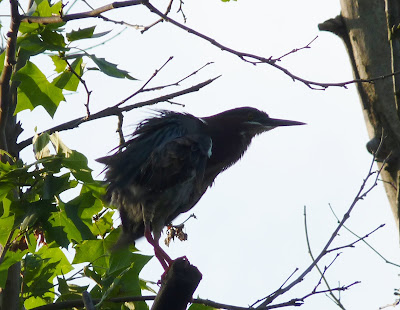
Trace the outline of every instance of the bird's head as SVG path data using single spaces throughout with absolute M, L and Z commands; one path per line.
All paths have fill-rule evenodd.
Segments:
M 249 107 L 241 107 L 235 109 L 229 110 L 221 113 L 214 116 L 220 120 L 222 125 L 225 123 L 226 125 L 235 126 L 243 136 L 253 137 L 259 134 L 281 126 L 286 126 L 303 125 L 306 123 L 295 121 L 271 118 L 268 114 L 255 108 Z

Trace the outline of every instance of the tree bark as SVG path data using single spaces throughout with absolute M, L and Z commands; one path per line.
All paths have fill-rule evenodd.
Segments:
M 164 277 L 160 290 L 152 306 L 151 310 L 185 310 L 188 304 L 192 299 L 193 294 L 201 280 L 202 276 L 198 269 L 189 263 L 186 258 L 179 258 L 174 261 Z
M 390 39 L 396 37 L 389 32 L 388 21 L 393 23 L 396 19 L 387 18 L 385 10 L 385 1 L 367 0 L 341 0 L 341 15 L 319 25 L 320 30 L 331 31 L 343 39 L 351 61 L 354 78 L 368 80 L 392 73 L 398 69 L 399 49 L 397 48 L 398 42 Z M 370 82 L 357 83 L 357 87 L 370 140 L 367 144 L 368 151 L 375 154 L 379 167 L 384 164 L 381 176 L 395 219 L 398 229 L 399 227 L 399 168 L 400 140 L 400 123 L 399 119 L 400 111 L 397 102 L 398 89 L 396 86 L 399 82 L 400 76 L 395 76 Z

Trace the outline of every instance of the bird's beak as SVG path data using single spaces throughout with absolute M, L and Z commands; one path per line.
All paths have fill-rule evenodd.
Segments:
M 264 122 L 263 122 L 265 126 L 269 127 L 288 126 L 302 125 L 306 125 L 307 124 L 302 122 L 289 120 L 279 119 L 269 118 L 269 119 Z

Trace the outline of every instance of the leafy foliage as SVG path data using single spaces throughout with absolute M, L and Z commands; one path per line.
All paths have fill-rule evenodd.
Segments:
M 66 147 L 59 139 L 57 135 L 49 136 L 45 134 L 35 139 L 35 146 L 37 161 L 28 165 L 19 160 L 12 163 L 0 163 L 0 195 L 1 199 L 0 210 L 0 243 L 6 245 L 3 254 L 3 262 L 0 266 L 0 287 L 4 287 L 8 268 L 17 261 L 22 261 L 23 288 L 22 292 L 24 306 L 28 309 L 52 302 L 56 296 L 56 301 L 75 299 L 89 287 L 70 283 L 72 279 L 84 277 L 91 279 L 95 284 L 91 291 L 93 297 L 101 298 L 107 309 L 117 308 L 116 304 L 107 304 L 106 299 L 109 297 L 141 295 L 141 284 L 138 274 L 151 257 L 132 253 L 128 249 L 110 254 L 109 248 L 114 244 L 120 232 L 112 227 L 112 216 L 115 212 L 100 199 L 105 193 L 104 187 L 100 182 L 93 180 L 86 158 L 80 153 Z M 64 201 L 63 194 L 80 186 L 79 195 L 68 201 Z M 61 249 L 67 250 L 71 244 L 76 253 L 71 264 Z M 83 263 L 84 267 L 73 276 L 68 278 L 64 276 L 73 269 L 73 265 Z M 56 146 L 57 154 L 51 155 L 42 150 L 49 147 L 46 141 Z M 147 307 L 143 302 L 138 304 L 139 310 Z M 56 279 L 58 284 L 54 285 Z
M 8 270 L 15 263 L 21 262 L 21 302 L 27 310 L 50 303 L 81 299 L 83 291 L 88 290 L 94 298 L 102 299 L 100 309 L 148 309 L 146 302 L 112 303 L 107 300 L 113 297 L 140 296 L 143 289 L 151 290 L 145 281 L 139 278 L 139 273 L 151 257 L 132 252 L 134 248 L 112 253 L 110 249 L 118 237 L 120 230 L 113 227 L 114 209 L 103 202 L 105 188 L 102 182 L 94 180 L 86 157 L 78 151 L 68 148 L 62 141 L 57 133 L 44 133 L 34 138 L 33 145 L 36 161 L 27 163 L 0 150 L 1 155 L 8 154 L 9 162 L 0 162 L 0 246 L 0 289 L 5 287 Z M 50 116 L 54 116 L 60 103 L 65 100 L 64 92 L 76 92 L 86 72 L 85 61 L 91 62 L 93 69 L 112 77 L 135 80 L 128 72 L 100 57 L 75 48 L 74 43 L 80 40 L 98 38 L 110 32 L 95 33 L 96 26 L 65 32 L 63 23 L 53 24 L 21 23 L 17 40 L 17 61 L 11 83 L 17 88 L 17 102 L 14 115 L 26 109 L 32 110 L 41 105 Z M 64 6 L 61 1 L 52 4 L 47 0 L 35 0 L 27 15 L 44 17 L 58 15 L 62 12 Z M 33 60 L 38 56 L 49 57 L 54 65 L 54 74 L 49 78 Z M 0 56 L 0 71 L 3 70 L 5 55 L 5 51 Z M 74 269 L 74 275 L 68 275 Z

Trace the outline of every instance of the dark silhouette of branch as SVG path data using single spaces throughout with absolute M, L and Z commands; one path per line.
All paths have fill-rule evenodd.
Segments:
M 82 76 L 77 73 L 72 67 L 68 60 L 66 58 L 65 61 L 67 64 L 69 71 L 73 73 L 79 80 L 83 85 L 85 89 L 87 95 L 87 99 L 85 104 L 87 115 L 88 118 L 90 115 L 90 110 L 89 106 L 90 102 L 90 98 L 92 91 L 89 90 L 87 86 L 86 82 L 82 77 Z
M 141 31 L 142 34 L 151 28 L 159 23 L 165 21 L 163 20 L 165 19 L 161 18 L 149 25 L 144 27 Z M 171 10 L 172 6 L 174 0 L 170 0 L 170 1 L 164 14 L 166 16 L 168 15 Z
M 362 239 L 362 242 L 365 244 L 374 252 L 385 261 L 385 263 L 393 265 L 397 267 L 400 267 L 400 264 L 395 263 L 390 261 L 387 259 L 381 254 L 372 246 L 364 239 Z M 345 225 L 342 227 L 345 229 L 353 235 L 358 238 L 361 239 L 361 237 L 357 234 L 351 230 Z M 333 209 L 331 205 L 332 204 L 328 204 L 332 213 L 338 221 L 339 223 L 339 219 Z
M 364 240 L 372 234 L 381 228 L 385 226 L 385 224 L 382 224 L 369 233 L 358 239 L 350 243 L 349 244 L 334 248 L 330 249 L 327 251 L 328 253 L 340 250 L 345 248 L 349 248 L 354 247 L 355 244 L 359 242 Z
M 80 308 L 84 307 L 84 303 L 82 299 L 77 299 L 79 300 L 71 300 L 49 304 L 33 308 L 30 310 L 54 310 L 71 309 L 74 307 Z M 149 301 L 153 300 L 157 297 L 155 296 L 134 296 L 130 297 L 126 297 L 116 298 L 107 299 L 107 302 L 120 303 L 124 302 L 145 301 Z M 95 304 L 99 303 L 101 299 L 92 299 L 92 302 Z
M 345 308 L 341 302 L 339 298 L 337 298 L 331 289 L 331 288 L 325 276 L 325 271 L 327 270 L 322 271 L 316 263 L 316 268 L 320 274 L 321 276 L 321 280 L 323 280 L 326 286 L 329 291 L 329 293 L 328 297 L 339 307 L 344 310 Z M 308 252 L 313 262 L 315 259 L 313 253 L 312 253 L 310 241 L 308 231 L 307 219 L 306 210 L 306 206 L 304 206 L 304 221 L 305 231 L 306 241 L 308 249 Z
M 194 85 L 188 88 L 152 99 L 140 102 L 130 105 L 124 107 L 112 106 L 90 115 L 89 117 L 83 117 L 72 120 L 48 129 L 48 130 L 43 131 L 51 134 L 57 131 L 62 131 L 76 128 L 83 123 L 106 117 L 113 116 L 117 116 L 121 113 L 145 106 L 153 105 L 160 102 L 164 102 L 176 97 L 200 90 L 202 88 L 208 85 L 218 78 L 219 76 Z M 17 144 L 20 151 L 32 143 L 33 136 Z
M 400 74 L 400 70 L 389 74 L 366 80 L 360 79 L 356 79 L 343 82 L 331 83 L 326 83 L 308 80 L 294 74 L 287 69 L 281 66 L 276 63 L 279 59 L 268 58 L 248 53 L 235 50 L 218 42 L 214 39 L 184 25 L 165 15 L 151 4 L 148 0 L 142 2 L 150 11 L 161 17 L 165 20 L 178 27 L 198 37 L 207 41 L 222 50 L 237 56 L 242 60 L 251 64 L 255 65 L 263 63 L 273 66 L 287 75 L 294 81 L 299 81 L 311 89 L 320 90 L 324 90 L 330 87 L 342 87 L 347 88 L 346 86 L 350 84 L 361 83 L 370 83 L 379 80 L 394 76 L 395 75 Z
M 159 69 L 155 70 L 155 71 L 149 79 L 135 92 L 120 102 L 115 105 L 114 107 L 117 107 L 123 104 L 138 94 L 142 92 L 144 92 L 145 87 L 150 83 L 152 79 L 154 79 L 159 72 L 173 59 L 173 56 L 170 56 L 168 59 Z
M 161 287 L 153 304 L 151 310 L 185 310 L 188 304 L 192 299 L 193 294 L 202 278 L 202 275 L 197 268 L 189 263 L 186 258 L 181 257 L 173 261 L 162 281 Z
M 346 221 L 350 218 L 351 213 L 358 201 L 363 199 L 372 189 L 376 187 L 381 170 L 384 166 L 384 163 L 379 171 L 373 171 L 374 164 L 375 160 L 375 156 L 374 156 L 369 169 L 367 176 L 362 183 L 359 190 L 356 195 L 344 216 L 319 254 L 311 264 L 305 269 L 301 275 L 285 287 L 280 289 L 266 297 L 263 303 L 261 303 L 256 309 L 263 309 L 271 303 L 278 297 L 290 290 L 293 287 L 300 283 L 304 278 L 318 263 L 328 252 L 329 254 L 329 248 L 333 241 L 336 237 Z M 368 180 L 375 174 L 375 178 L 373 183 L 370 187 L 366 188 Z
M 277 58 L 271 59 L 273 61 L 281 61 L 283 58 L 295 53 L 296 53 L 301 50 L 306 49 L 307 49 L 311 48 L 311 44 L 319 37 L 317 36 L 311 40 L 308 44 L 304 46 L 299 48 L 295 48 L 288 52 Z

